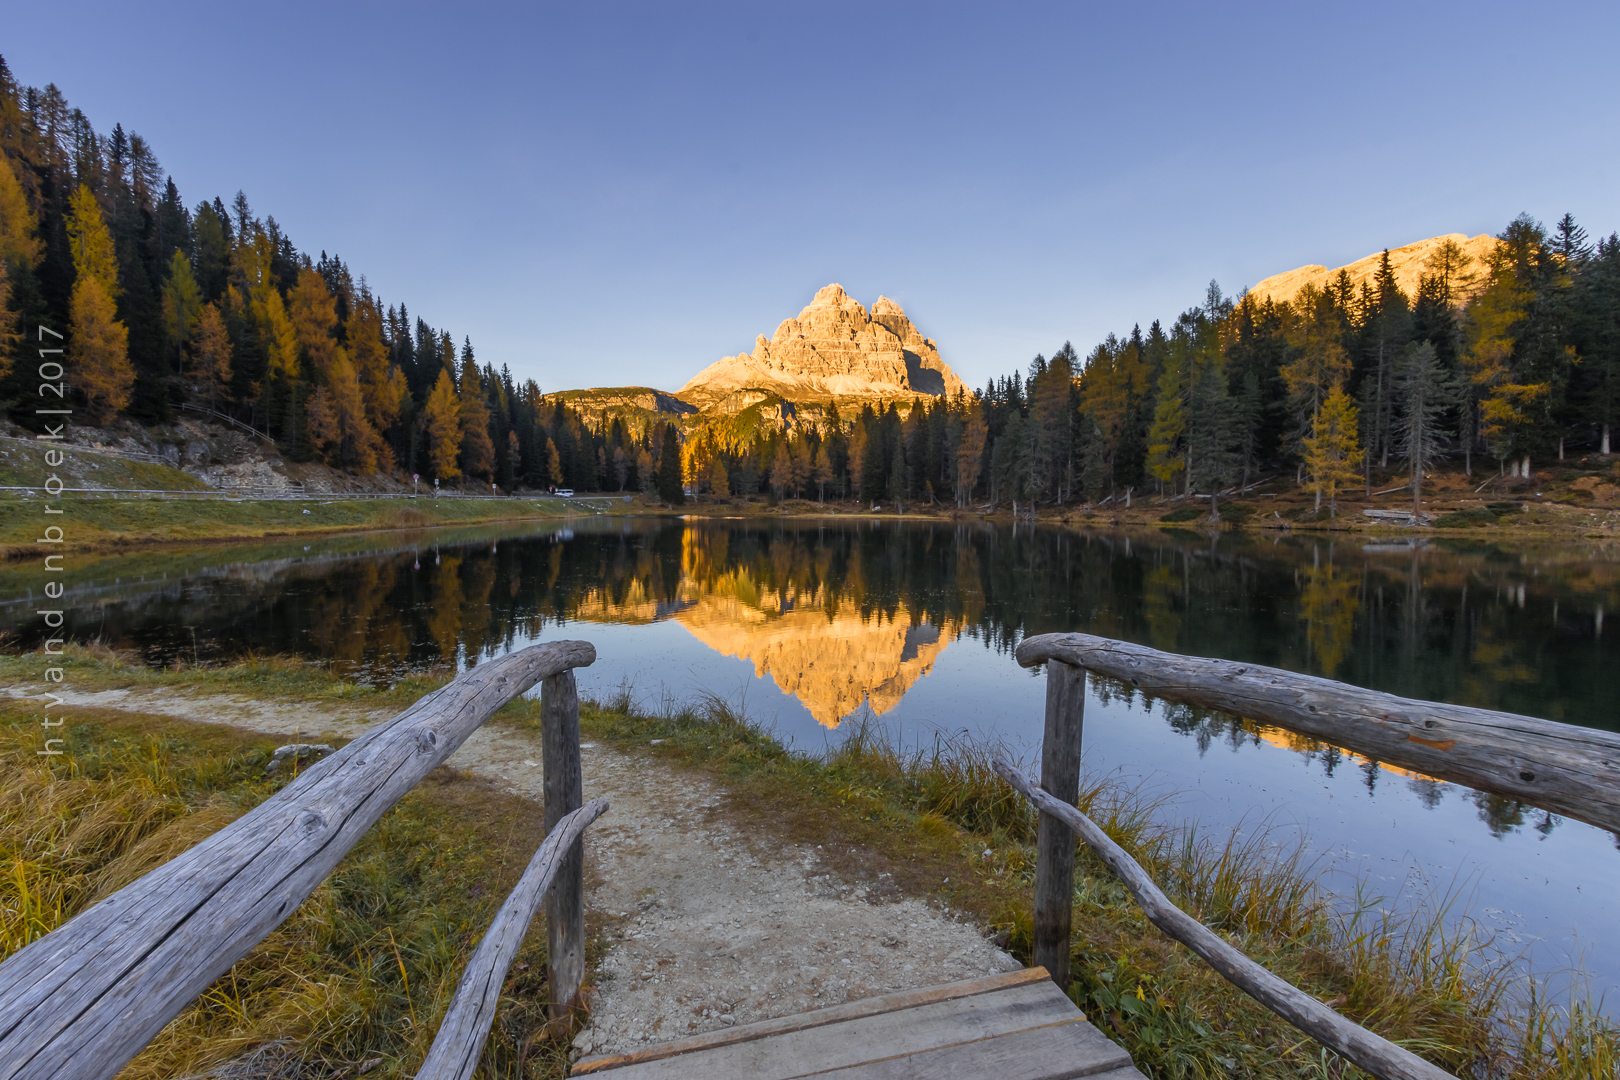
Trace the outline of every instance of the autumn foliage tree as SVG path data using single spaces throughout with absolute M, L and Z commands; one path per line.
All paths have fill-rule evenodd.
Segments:
M 93 193 L 82 183 L 71 196 L 67 227 L 75 275 L 70 308 L 71 345 L 74 351 L 73 380 L 85 395 L 92 418 L 104 423 L 129 405 L 135 375 L 128 353 L 128 329 L 118 318 L 116 306 L 118 290 L 116 258 L 111 237 Z
M 1358 409 L 1344 389 L 1335 387 L 1327 394 L 1313 421 L 1310 435 L 1304 441 L 1305 464 L 1311 490 L 1315 493 L 1317 510 L 1326 500 L 1331 516 L 1336 516 L 1338 493 L 1357 482 L 1362 453 L 1358 435 Z

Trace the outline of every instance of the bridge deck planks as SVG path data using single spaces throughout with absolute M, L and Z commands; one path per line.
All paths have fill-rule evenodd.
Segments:
M 920 1077 L 992 1077 L 996 1080 L 1052 1080 L 1075 1077 L 1116 1080 L 1140 1077 L 1127 1054 L 1088 1023 L 1082 1013 L 1053 984 L 1044 969 L 1040 968 L 891 994 L 792 1016 L 708 1033 L 623 1054 L 586 1058 L 575 1065 L 571 1075 L 614 1080 L 656 1080 L 700 1076 L 710 1080 L 782 1080 L 811 1076 L 855 1080 L 897 1080 Z

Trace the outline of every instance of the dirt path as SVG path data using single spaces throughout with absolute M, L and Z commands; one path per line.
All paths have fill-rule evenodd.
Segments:
M 878 897 L 864 886 L 848 886 L 827 870 L 815 849 L 772 842 L 768 821 L 743 821 L 713 781 L 655 758 L 585 742 L 582 752 L 586 797 L 606 796 L 612 808 L 587 834 L 587 918 L 605 930 L 606 950 L 594 973 L 589 1026 L 575 1040 L 581 1053 L 615 1052 L 692 1033 L 785 1015 L 868 996 L 1016 968 L 1018 964 L 967 923 L 919 900 Z M 287 736 L 290 741 L 319 741 L 322 735 L 351 737 L 392 711 L 279 703 L 273 706 L 242 697 L 134 689 L 60 693 L 67 705 L 145 712 Z M 538 802 L 542 792 L 539 742 L 527 733 L 496 726 L 478 730 L 449 762 Z M 11 688 L 2 692 L 24 697 L 32 688 Z

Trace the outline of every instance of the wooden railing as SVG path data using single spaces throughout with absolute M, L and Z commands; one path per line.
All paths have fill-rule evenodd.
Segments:
M 583 973 L 582 832 L 607 806 L 599 800 L 581 810 L 578 703 L 572 669 L 594 663 L 595 649 L 586 642 L 562 641 L 537 645 L 481 664 L 306 770 L 285 788 L 207 839 L 86 910 L 0 964 L 0 1080 L 100 1080 L 114 1075 L 175 1016 L 292 913 L 376 821 L 499 708 L 542 682 L 545 819 L 548 835 L 466 970 L 421 1077 L 463 1078 L 476 1066 L 507 968 L 541 896 L 548 903 L 548 1006 L 554 1017 L 576 1010 Z
M 1620 832 L 1620 735 L 1499 712 L 1403 698 L 1268 667 L 1180 655 L 1085 634 L 1051 634 L 1027 638 L 1015 652 L 1020 665 L 1047 669 L 1046 711 L 1038 786 L 1002 759 L 996 762 L 997 771 L 1039 809 L 1033 959 L 1068 989 L 1076 837 L 1118 875 L 1154 925 L 1198 954 L 1228 980 L 1307 1034 L 1375 1076 L 1389 1080 L 1439 1080 L 1452 1075 L 1349 1020 L 1251 960 L 1171 902 L 1138 863 L 1076 807 L 1087 672 L 1127 684 L 1155 698 L 1275 723 L 1385 762 L 1502 795 Z

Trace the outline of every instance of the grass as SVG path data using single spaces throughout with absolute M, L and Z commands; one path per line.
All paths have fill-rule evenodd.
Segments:
M 1390 914 L 1370 895 L 1341 915 L 1314 886 L 1314 866 L 1260 828 L 1229 836 L 1166 826 L 1153 801 L 1106 781 L 1082 792 L 1081 807 L 1137 859 L 1178 903 L 1262 964 L 1351 1017 L 1461 1075 L 1539 1080 L 1612 1076 L 1620 1034 L 1599 1007 L 1578 995 L 1568 1007 L 1548 1004 L 1539 987 L 1465 931 L 1443 906 L 1411 917 Z M 581 707 L 586 736 L 715 776 L 729 793 L 727 812 L 748 820 L 766 858 L 786 843 L 818 847 L 829 869 L 881 896 L 886 892 L 940 900 L 975 918 L 1026 963 L 1030 952 L 1034 814 L 988 767 L 994 747 L 942 740 L 916 750 L 899 751 L 873 726 L 859 726 L 821 759 L 793 754 L 717 697 L 649 713 L 625 695 Z M 192 1028 L 147 1052 L 179 1056 L 190 1044 L 241 1049 L 274 1035 L 321 1062 L 350 1062 L 377 1053 L 396 1071 L 418 1058 L 457 966 L 448 959 L 460 928 L 482 926 L 464 892 L 480 871 L 475 860 L 441 854 L 507 824 L 485 792 L 454 816 L 435 810 L 451 788 L 412 795 L 345 863 L 375 866 L 348 891 L 330 882 L 267 946 L 269 955 L 330 964 L 320 992 L 283 977 L 291 962 L 272 959 L 253 969 L 263 995 L 243 1009 L 235 985 L 222 983 Z M 1149 1075 L 1166 1078 L 1360 1076 L 1242 994 L 1151 925 L 1107 869 L 1083 850 L 1075 896 L 1072 994 L 1098 1026 L 1122 1042 Z M 115 844 L 82 843 L 63 832 L 43 849 L 85 855 L 48 859 L 81 895 L 121 879 L 106 851 L 139 851 L 133 862 L 158 860 L 269 792 L 256 767 L 269 743 L 234 752 L 226 736 L 194 736 L 192 757 L 132 744 L 120 753 L 125 777 L 156 776 L 188 760 L 184 818 L 163 786 L 123 783 L 116 794 L 191 824 L 161 839 L 155 827 Z M 221 667 L 151 671 L 103 651 L 79 649 L 68 657 L 73 687 L 141 686 L 371 705 L 405 704 L 440 682 L 430 674 L 386 690 L 358 688 L 306 662 L 265 658 Z M 518 1056 L 534 1029 L 520 983 L 502 1026 L 503 1053 Z M 24 906 L 36 931 L 58 917 L 60 890 L 30 888 Z M 498 713 L 497 722 L 537 728 L 538 704 L 525 698 Z M 0 679 L 27 681 L 38 658 L 0 656 Z M 527 853 L 508 844 L 495 869 L 511 875 Z M 316 927 L 341 927 L 340 947 L 303 926 L 308 911 Z M 146 815 L 107 811 L 83 819 L 120 822 Z M 0 838 L 12 836 L 11 817 L 0 814 Z
M 471 950 L 530 855 L 541 828 L 537 807 L 441 769 L 383 818 L 318 890 L 282 925 L 168 1026 L 121 1075 L 129 1080 L 186 1075 L 231 1061 L 234 1076 L 410 1076 L 419 1065 Z M 11 954 L 92 903 L 199 841 L 269 795 L 284 781 L 263 775 L 274 741 L 155 717 L 79 709 L 67 731 L 70 754 L 49 764 L 36 757 L 37 717 L 18 702 L 0 704 L 0 869 L 0 957 Z M 518 959 L 480 1077 L 562 1077 L 566 1067 L 565 1047 L 543 1039 L 544 935 L 530 934 Z
M 1475 528 L 1491 526 L 1497 524 L 1499 520 L 1497 514 L 1487 507 L 1476 507 L 1453 511 L 1440 516 L 1434 522 L 1435 528 L 1450 529 Z
M 63 527 L 75 552 L 156 543 L 257 539 L 265 537 L 326 534 L 360 530 L 409 529 L 527 519 L 559 520 L 569 512 L 555 500 L 526 498 L 496 499 L 384 499 L 238 500 L 221 498 L 95 497 L 76 495 L 66 499 L 67 514 L 49 521 Z M 43 496 L 25 497 L 10 495 L 0 499 L 0 559 L 38 554 L 40 530 L 46 522 Z

